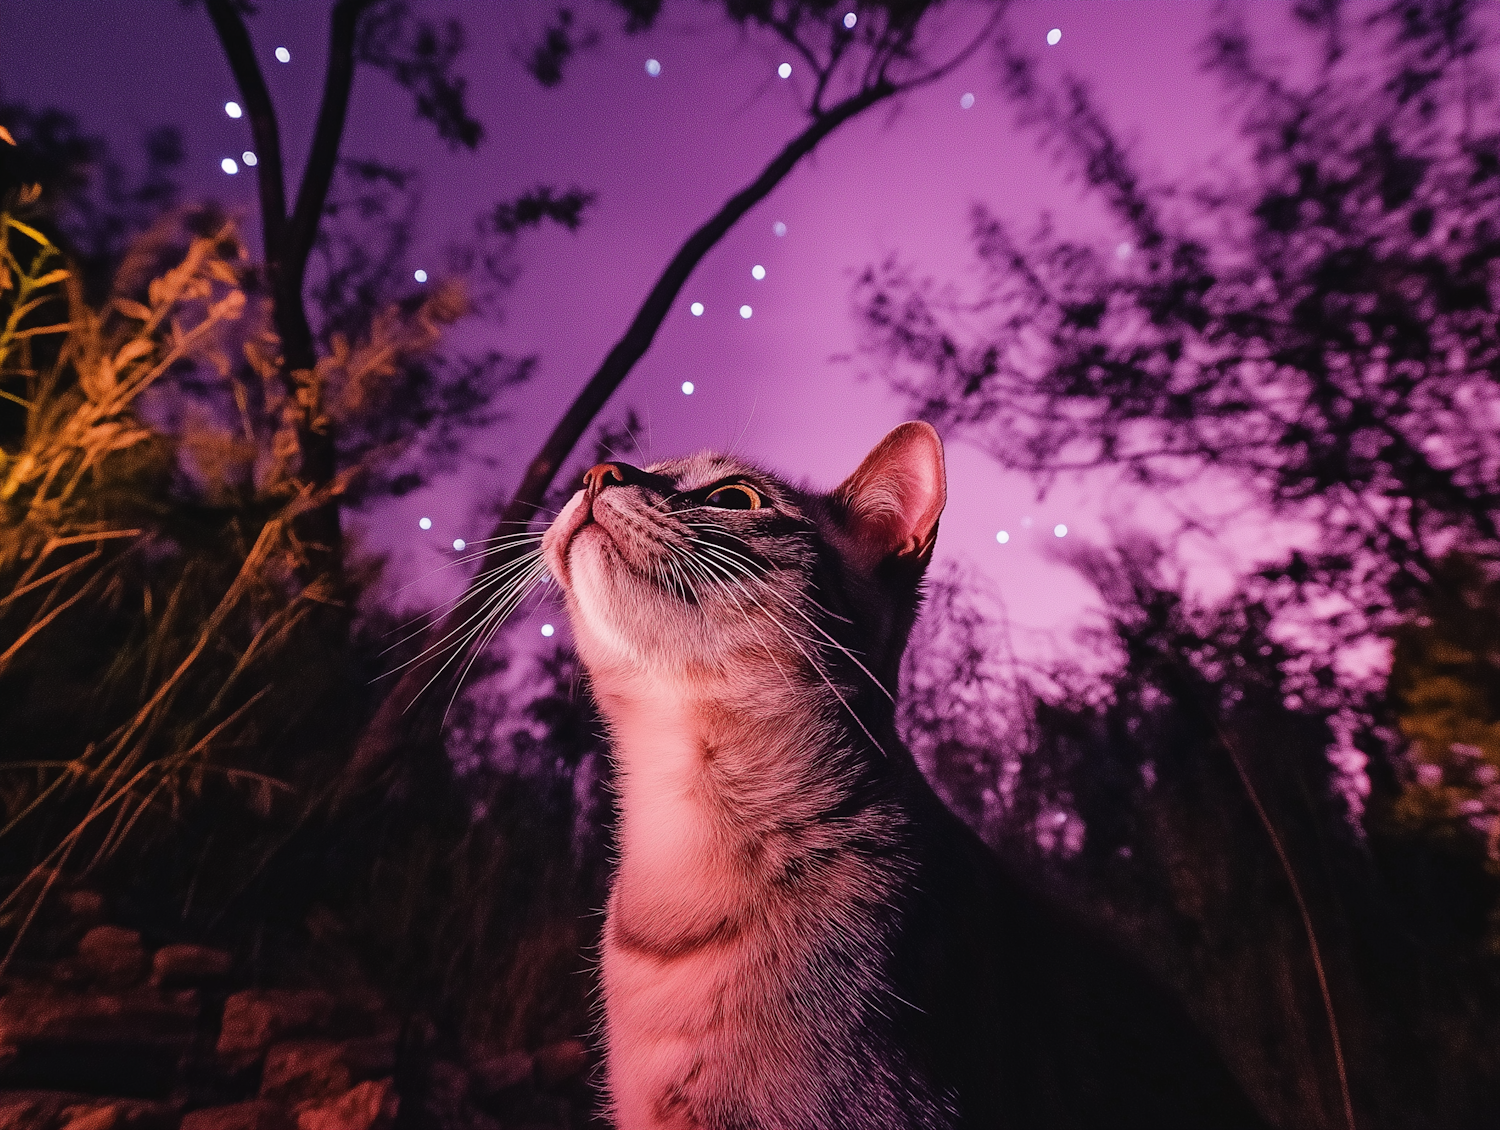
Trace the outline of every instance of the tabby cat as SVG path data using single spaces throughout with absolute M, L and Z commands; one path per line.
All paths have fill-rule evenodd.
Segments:
M 618 461 L 595 466 L 545 535 L 542 556 L 565 594 L 577 648 L 610 733 L 619 802 L 618 857 L 601 944 L 608 1112 L 620 1130 L 874 1130 L 959 1128 L 1214 1128 L 1260 1126 L 1253 1109 L 1206 1040 L 1142 971 L 1005 872 L 979 839 L 939 801 L 895 732 L 893 695 L 946 495 L 942 445 L 932 427 L 910 422 L 894 429 L 832 494 L 811 493 L 733 457 L 705 453 L 640 469 Z

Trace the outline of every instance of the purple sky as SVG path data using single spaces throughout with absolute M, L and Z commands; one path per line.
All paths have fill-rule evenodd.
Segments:
M 410 269 L 441 270 L 439 251 L 488 204 L 540 183 L 593 190 L 598 201 L 580 233 L 545 232 L 523 240 L 503 323 L 465 325 L 456 342 L 540 355 L 539 377 L 508 405 L 513 421 L 475 444 L 501 461 L 498 473 L 470 463 L 454 477 L 372 514 L 366 536 L 392 553 L 394 581 L 405 582 L 443 563 L 453 539 L 485 536 L 480 512 L 509 487 L 569 398 L 614 342 L 679 242 L 762 166 L 800 126 L 797 61 L 768 35 L 740 34 L 707 3 L 670 0 L 656 31 L 627 39 L 603 4 L 579 8 L 605 32 L 598 47 L 575 60 L 560 88 L 542 90 L 516 61 L 554 5 L 529 1 L 477 4 L 428 2 L 419 9 L 463 16 L 470 39 L 461 67 L 487 138 L 478 153 L 451 153 L 412 115 L 406 96 L 381 76 L 362 70 L 355 89 L 345 153 L 420 167 L 427 192 Z M 989 53 L 981 52 L 946 80 L 840 129 L 708 255 L 608 412 L 635 407 L 649 426 L 640 438 L 652 458 L 729 445 L 788 474 L 832 486 L 904 413 L 858 351 L 850 288 L 860 268 L 894 253 L 942 279 L 972 280 L 966 214 L 976 200 L 1025 227 L 1050 210 L 1060 233 L 1110 241 L 1101 213 L 1036 147 L 999 95 Z M 225 116 L 224 102 L 238 97 L 204 12 L 167 0 L 50 0 L 0 8 L 0 75 L 7 97 L 68 108 L 130 156 L 145 128 L 168 121 L 184 129 L 188 196 L 214 196 L 252 215 L 253 181 L 220 172 L 220 161 L 251 147 L 248 123 Z M 1084 76 L 1151 176 L 1168 179 L 1234 149 L 1233 123 L 1216 86 L 1198 74 L 1196 49 L 1214 13 L 1207 0 L 1040 0 L 1015 4 L 1007 20 L 1012 39 L 1041 59 L 1043 77 Z M 1110 523 L 1133 519 L 1157 529 L 1168 520 L 1161 505 L 1104 483 L 1061 484 L 1039 503 L 1032 485 L 961 445 L 949 445 L 950 500 L 937 553 L 976 565 L 999 586 L 1022 653 L 1046 652 L 1085 617 L 1092 595 L 1071 571 L 1047 558 L 1058 522 L 1075 538 L 1106 541 Z M 323 0 L 266 0 L 250 25 L 278 106 L 291 185 L 306 151 L 320 87 L 327 5 Z M 1201 561 L 1234 564 L 1263 544 L 1255 526 L 1235 544 L 1197 547 Z M 1245 5 L 1256 31 L 1284 28 L 1289 3 Z M 956 7 L 948 19 L 952 46 L 979 23 L 979 10 Z M 1224 495 L 1202 491 L 1175 504 L 1207 510 L 1238 504 Z M 1223 585 L 1228 574 L 1208 568 L 1202 583 Z M 794 63 L 791 80 L 775 76 L 781 61 Z

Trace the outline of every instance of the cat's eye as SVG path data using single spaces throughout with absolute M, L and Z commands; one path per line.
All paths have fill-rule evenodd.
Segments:
M 707 498 L 707 505 L 718 508 L 752 510 L 761 508 L 762 501 L 758 493 L 748 486 L 741 484 L 729 484 L 715 489 Z

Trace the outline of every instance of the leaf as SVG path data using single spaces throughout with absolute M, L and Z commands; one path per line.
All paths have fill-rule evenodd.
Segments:
M 116 371 L 122 370 L 130 362 L 150 353 L 153 347 L 149 340 L 141 338 L 135 338 L 125 344 L 115 356 L 113 364 Z
M 33 281 L 31 285 L 35 288 L 41 288 L 54 285 L 68 278 L 71 272 L 66 269 L 59 268 Z
M 125 297 L 120 296 L 113 299 L 112 303 L 116 310 L 125 316 L 139 321 L 146 322 L 150 321 L 152 317 L 152 311 L 142 303 Z

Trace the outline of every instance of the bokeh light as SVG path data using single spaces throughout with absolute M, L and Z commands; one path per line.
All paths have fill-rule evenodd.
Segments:
M 659 76 L 662 69 L 662 65 L 658 60 L 651 58 L 646 61 L 645 65 L 645 69 L 648 75 L 654 78 Z
M 278 61 L 282 63 L 288 63 L 291 58 L 289 50 L 283 46 L 278 46 L 275 50 L 275 56 Z
M 542 625 L 540 631 L 542 636 L 551 638 L 555 631 L 554 626 L 549 623 Z
M 855 27 L 857 22 L 857 15 L 853 12 L 848 12 L 843 18 L 843 24 L 846 29 L 851 29 Z
M 425 517 L 420 518 L 418 524 L 420 529 L 424 530 L 429 530 L 432 526 L 432 521 L 429 517 Z
M 227 157 L 221 160 L 221 168 L 226 174 L 233 175 L 239 171 L 237 162 L 232 158 Z
M 239 119 L 242 115 L 243 111 L 239 104 L 234 101 L 227 101 L 224 106 L 225 112 L 231 119 Z
M 761 264 L 757 264 L 752 267 L 751 272 L 753 278 L 758 281 L 764 279 L 766 274 L 765 268 Z
M 1058 523 L 1053 530 L 1055 537 L 1062 538 L 1066 536 L 1068 532 L 1068 527 L 1064 524 Z
M 460 538 L 454 540 L 452 544 L 455 551 L 463 551 L 466 547 L 466 542 Z
M 783 62 L 778 67 L 777 72 L 780 78 L 787 79 L 790 77 L 792 70 L 791 63 Z
M 746 304 L 741 306 L 739 309 L 740 316 L 744 319 L 749 319 L 752 315 L 753 311 L 750 305 Z
M 413 277 L 417 283 L 425 283 L 428 279 L 428 275 L 426 271 L 422 269 L 416 269 L 413 273 Z
M 996 535 L 996 541 L 1001 544 L 1006 544 L 1011 539 L 1007 530 L 999 530 Z
M 970 92 L 965 92 L 960 99 L 960 104 L 961 108 L 966 110 L 972 108 L 975 102 L 975 98 L 974 94 Z
M 1056 46 L 1060 41 L 1062 34 L 1060 28 L 1053 28 L 1047 34 L 1046 40 L 1049 46 Z
M 773 225 L 773 233 L 778 237 L 784 237 L 787 233 L 787 225 L 781 221 L 776 221 Z
M 691 314 L 696 317 L 703 315 L 705 308 L 702 302 L 693 302 L 690 307 Z
M 689 381 L 684 381 L 681 386 L 681 390 L 684 395 L 692 395 L 695 390 L 695 386 L 693 382 Z
M 244 165 L 248 167 L 254 167 L 258 163 L 258 159 L 253 151 L 243 151 L 241 159 Z

